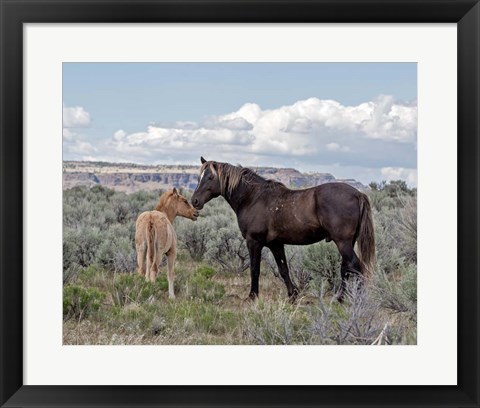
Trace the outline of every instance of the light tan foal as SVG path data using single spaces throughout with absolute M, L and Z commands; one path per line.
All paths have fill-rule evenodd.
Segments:
M 177 238 L 173 226 L 173 222 L 176 216 L 180 216 L 191 219 L 195 221 L 198 216 L 198 211 L 191 206 L 186 199 L 175 188 L 166 192 L 160 196 L 159 202 L 154 211 L 148 211 L 141 213 L 136 222 L 136 233 L 135 238 L 138 267 L 138 271 L 141 275 L 145 276 L 147 281 L 155 282 L 163 254 L 167 255 L 167 276 L 169 288 L 169 298 L 175 298 L 174 289 L 174 265 L 176 257 L 176 250 Z

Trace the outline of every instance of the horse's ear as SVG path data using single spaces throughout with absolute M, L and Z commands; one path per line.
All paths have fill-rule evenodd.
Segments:
M 178 195 L 178 191 L 174 186 L 173 191 L 173 195 Z
M 203 157 L 202 155 L 201 159 L 201 163 L 204 164 L 206 161 Z

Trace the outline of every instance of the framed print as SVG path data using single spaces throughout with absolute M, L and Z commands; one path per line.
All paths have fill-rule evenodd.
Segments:
M 380 403 L 387 406 L 479 406 L 478 265 L 479 42 L 480 6 L 477 1 L 378 1 L 314 2 L 97 1 L 32 2 L 0 0 L 2 13 L 1 78 L 1 368 L 0 399 L 2 406 L 367 406 Z M 274 201 L 244 210 L 259 183 Z M 275 221 L 291 195 L 302 203 Z M 374 270 L 373 281 L 346 277 Z M 321 243 L 284 252 L 283 244 L 308 244 Z M 153 243 L 163 233 L 171 238 L 161 247 Z M 160 269 L 169 273 L 156 276 L 163 252 L 168 259 Z M 157 259 L 148 248 L 156 247 L 160 255 Z M 198 248 L 200 234 L 209 238 Z M 329 216 L 308 215 L 313 209 Z M 147 271 L 141 261 L 145 249 Z

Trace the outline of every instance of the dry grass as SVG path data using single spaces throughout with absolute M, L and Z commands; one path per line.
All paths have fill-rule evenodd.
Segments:
M 389 303 L 384 304 L 375 297 L 379 292 L 371 291 L 354 294 L 343 304 L 334 301 L 332 294 L 322 287 L 312 285 L 294 305 L 289 302 L 283 282 L 264 267 L 260 282 L 260 298 L 257 302 L 246 301 L 250 288 L 250 278 L 248 272 L 241 274 L 220 273 L 193 260 L 183 252 L 177 261 L 175 282 L 177 298 L 173 301 L 168 298 L 164 268 L 155 284 L 145 283 L 140 276 L 134 275 L 109 273 L 99 268 L 91 267 L 79 274 L 73 284 L 105 293 L 105 298 L 99 310 L 95 310 L 83 317 L 64 315 L 63 344 L 113 345 L 146 344 L 178 344 L 371 344 L 382 333 L 383 344 L 416 344 L 415 310 L 404 311 L 392 310 Z M 400 282 L 391 282 L 389 287 L 401 292 Z M 388 298 L 390 302 L 397 292 L 393 291 Z
M 168 300 L 165 266 L 154 284 L 145 281 L 135 273 L 134 222 L 139 213 L 154 208 L 159 194 L 144 191 L 128 195 L 97 186 L 91 189 L 77 187 L 64 193 L 64 260 L 64 344 L 416 344 L 416 274 L 416 197 L 413 191 L 398 195 L 396 190 L 390 194 L 386 186 L 381 190 L 371 192 L 376 233 L 377 270 L 367 291 L 359 291 L 352 287 L 352 294 L 342 305 L 333 299 L 333 292 L 339 285 L 340 258 L 334 243 L 319 243 L 305 247 L 287 247 L 287 257 L 292 279 L 301 290 L 301 298 L 293 305 L 289 303 L 284 283 L 278 276 L 273 258 L 265 250 L 260 283 L 260 300 L 255 303 L 245 301 L 250 291 L 249 270 L 243 271 L 243 265 L 248 263 L 248 256 L 239 231 L 235 215 L 224 199 L 212 200 L 202 211 L 202 217 L 195 223 L 177 218 L 175 228 L 181 249 L 177 255 L 175 289 L 177 300 Z

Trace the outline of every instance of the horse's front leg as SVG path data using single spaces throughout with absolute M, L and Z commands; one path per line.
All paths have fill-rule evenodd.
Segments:
M 259 291 L 259 278 L 260 272 L 261 252 L 263 247 L 264 246 L 257 241 L 253 240 L 247 240 L 247 247 L 249 252 L 250 258 L 251 280 L 251 290 L 249 296 L 250 299 L 254 299 L 258 297 Z

